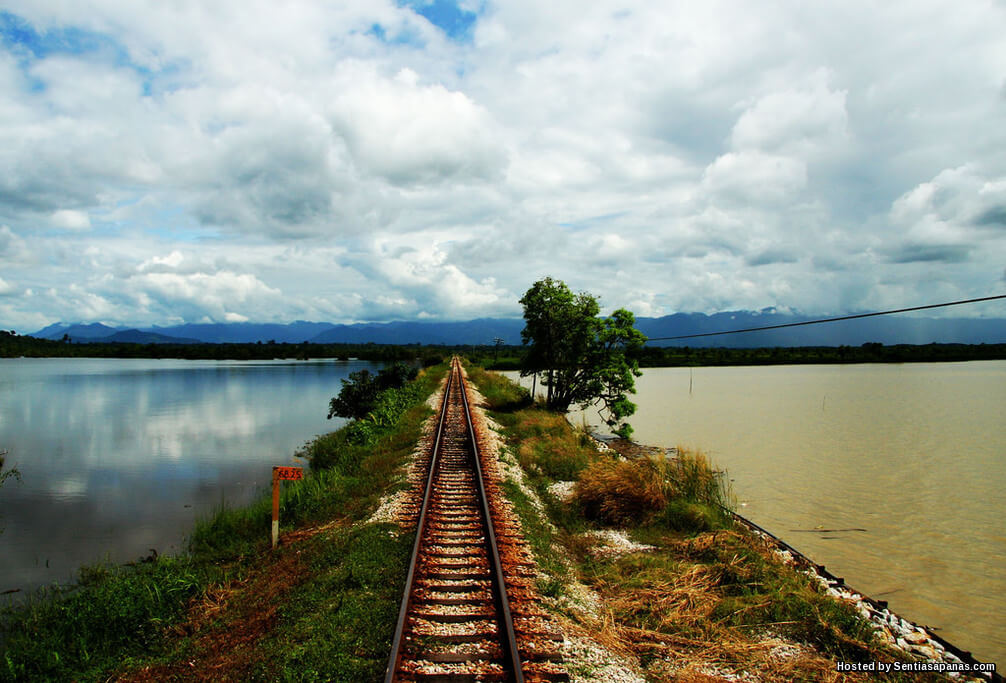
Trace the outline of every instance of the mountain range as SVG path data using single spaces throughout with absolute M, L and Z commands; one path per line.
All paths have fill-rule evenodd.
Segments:
M 658 338 L 711 333 L 804 322 L 812 318 L 766 309 L 762 311 L 734 311 L 708 315 L 700 313 L 680 313 L 657 318 L 638 317 L 636 327 L 659 345 L 742 348 L 747 347 L 860 345 L 869 342 L 888 344 L 965 343 L 1006 343 L 1006 318 L 922 318 L 902 316 L 874 317 L 773 330 L 665 341 Z M 497 337 L 512 345 L 519 345 L 524 322 L 518 318 L 484 318 L 475 320 L 448 322 L 420 321 L 344 324 L 298 321 L 286 324 L 270 323 L 211 323 L 142 328 L 111 327 L 100 323 L 54 323 L 29 336 L 58 340 L 66 337 L 74 343 L 102 342 L 165 343 L 187 344 L 276 342 L 281 343 L 338 343 L 491 345 Z

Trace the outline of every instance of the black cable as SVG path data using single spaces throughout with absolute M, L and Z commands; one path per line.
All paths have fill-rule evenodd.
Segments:
M 798 322 L 751 328 L 666 337 L 651 337 L 646 341 L 676 340 L 750 332 L 756 331 L 777 329 L 871 317 L 951 306 L 1002 299 L 1006 298 L 1006 294 L 993 296 L 906 308 L 877 312 L 858 314 L 832 318 Z

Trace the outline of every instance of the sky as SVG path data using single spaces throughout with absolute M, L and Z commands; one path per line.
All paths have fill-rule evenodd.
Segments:
M 0 11 L 0 327 L 27 333 L 59 320 L 135 326 L 189 322 L 385 321 L 520 317 L 519 297 L 546 274 L 600 297 L 603 311 L 625 306 L 640 316 L 769 308 L 818 316 L 894 308 L 1006 293 L 1006 2 L 999 0 L 680 2 L 416 0 L 270 1 L 5 0 Z M 1001 301 L 949 310 L 956 316 L 1006 317 L 1006 304 Z

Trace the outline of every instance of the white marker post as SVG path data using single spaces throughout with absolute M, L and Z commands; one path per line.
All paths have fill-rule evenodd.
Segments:
M 280 482 L 283 480 L 299 480 L 303 479 L 302 467 L 294 467 L 274 466 L 272 469 L 272 527 L 271 536 L 273 549 L 278 545 L 279 531 L 279 502 Z

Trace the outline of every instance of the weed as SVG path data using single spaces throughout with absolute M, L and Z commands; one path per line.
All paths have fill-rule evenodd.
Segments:
M 78 677 L 89 678 L 102 670 L 115 665 L 124 657 L 154 650 L 161 639 L 162 625 L 179 617 L 188 601 L 200 593 L 207 580 L 216 573 L 213 568 L 200 566 L 185 558 L 163 558 L 153 562 L 127 567 L 88 568 L 82 571 L 82 583 L 74 587 L 49 589 L 32 596 L 26 605 L 8 609 L 3 616 L 2 638 L 5 652 L 0 664 L 0 680 L 68 679 Z
M 465 366 L 469 379 L 477 385 L 481 394 L 485 397 L 491 410 L 499 412 L 511 412 L 531 405 L 530 392 L 496 373 L 487 371 L 477 366 L 466 362 Z
M 402 592 L 412 540 L 408 537 L 397 538 L 389 533 L 390 525 L 370 525 L 355 528 L 350 533 L 318 540 L 311 551 L 309 578 L 279 612 L 276 628 L 259 646 L 266 652 L 254 677 L 269 680 L 307 679 L 330 680 L 378 680 L 384 672 Z
M 596 460 L 583 474 L 576 485 L 575 496 L 587 517 L 604 523 L 622 526 L 647 521 L 667 504 L 665 486 L 655 462 L 649 459 L 642 459 L 638 461 L 621 461 L 610 458 Z
M 669 529 L 687 532 L 701 532 L 727 527 L 733 522 L 723 508 L 705 503 L 697 503 L 682 499 L 674 499 L 669 501 L 657 519 L 661 525 Z

